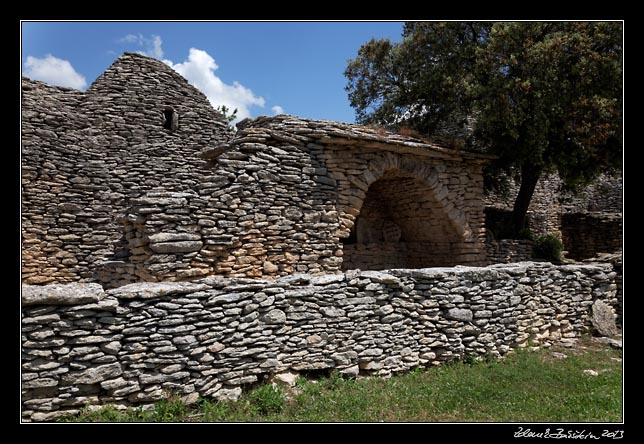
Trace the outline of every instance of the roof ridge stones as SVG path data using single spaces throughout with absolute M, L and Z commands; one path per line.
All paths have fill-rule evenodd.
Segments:
M 220 150 L 245 143 L 263 143 L 271 139 L 298 145 L 305 145 L 309 142 L 319 142 L 346 145 L 351 145 L 358 142 L 363 146 L 367 145 L 372 148 L 377 148 L 412 153 L 431 157 L 479 159 L 485 161 L 494 158 L 494 156 L 449 148 L 415 138 L 398 134 L 379 128 L 372 128 L 368 126 L 325 120 L 309 119 L 284 114 L 276 116 L 262 116 L 252 119 L 245 119 L 237 124 L 238 131 L 235 137 L 228 143 L 220 145 L 213 150 Z

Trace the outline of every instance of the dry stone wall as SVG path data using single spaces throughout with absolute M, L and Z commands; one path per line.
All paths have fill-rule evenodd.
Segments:
M 230 133 L 222 116 L 213 109 L 204 95 L 188 84 L 184 78 L 160 61 L 136 54 L 125 53 L 84 92 L 52 86 L 22 78 L 22 192 L 23 282 L 34 284 L 96 280 L 106 264 L 114 270 L 120 266 L 125 283 L 136 279 L 125 275 L 128 247 L 123 237 L 122 220 L 131 200 L 156 191 L 190 192 L 198 183 L 207 163 L 197 155 L 203 150 L 229 139 Z M 166 124 L 168 117 L 175 125 Z
M 488 239 L 486 244 L 488 261 L 493 264 L 500 263 L 508 263 L 530 261 L 532 257 L 533 249 L 533 242 L 529 240 L 524 240 L 502 239 L 496 240 Z
M 562 220 L 562 215 L 573 213 L 593 213 L 600 217 L 605 213 L 622 215 L 623 201 L 623 186 L 621 173 L 614 176 L 608 175 L 602 175 L 593 183 L 576 194 L 562 190 L 562 181 L 555 175 L 544 176 L 539 180 L 528 210 L 528 226 L 533 233 L 537 235 L 556 233 L 561 234 Z M 513 200 L 519 191 L 516 184 L 510 183 L 510 187 L 505 195 L 494 193 L 486 193 L 485 202 L 488 226 L 494 231 L 494 227 L 503 222 L 501 213 L 505 212 L 506 214 L 512 210 Z
M 567 251 L 567 257 L 572 259 L 579 260 L 591 258 L 599 253 L 612 253 L 622 250 L 622 214 L 600 213 L 572 213 L 562 215 L 562 238 Z
M 348 374 L 365 373 L 383 375 L 470 356 L 503 355 L 513 347 L 557 341 L 572 342 L 590 327 L 590 308 L 596 299 L 615 306 L 615 274 L 608 264 L 554 266 L 547 263 L 522 263 L 478 268 L 467 267 L 377 271 L 352 271 L 341 274 L 315 276 L 298 274 L 273 280 L 207 278 L 193 282 L 137 283 L 106 291 L 97 284 L 22 286 L 22 387 L 23 419 L 44 421 L 79 411 L 83 406 L 110 403 L 119 406 L 149 404 L 173 392 L 192 402 L 199 396 L 236 400 L 243 388 L 277 373 L 335 370 Z
M 241 121 L 234 137 L 204 96 L 164 63 L 138 54 L 125 53 L 83 93 L 23 79 L 22 180 L 23 282 L 33 284 L 85 281 L 117 286 L 139 281 L 192 280 L 207 276 L 240 277 L 276 277 L 298 272 L 323 273 L 359 266 L 366 269 L 485 263 L 485 234 L 482 200 L 482 166 L 488 157 L 449 149 L 373 128 L 284 116 Z M 392 263 L 382 252 L 398 247 L 404 252 Z
M 561 193 L 560 202 L 565 213 L 581 213 L 585 212 L 598 213 L 606 213 L 621 214 L 623 206 L 623 178 L 621 174 L 613 175 L 602 175 L 598 177 L 596 181 L 578 192 L 577 194 L 567 193 Z
M 536 235 L 558 233 L 561 225 L 560 216 L 562 211 L 560 198 L 561 194 L 561 180 L 555 175 L 542 177 L 537 184 L 527 212 L 527 223 L 530 230 Z M 497 193 L 485 193 L 485 203 L 488 228 L 494 233 L 499 225 L 505 223 L 513 207 L 514 202 L 519 190 L 518 185 L 510 180 L 505 194 Z
M 616 322 L 621 328 L 623 316 L 623 261 L 622 252 L 614 254 L 599 254 L 592 258 L 584 260 L 585 263 L 603 263 L 610 264 L 615 275 L 616 295 L 616 299 L 617 303 L 613 306 L 616 314 Z
M 481 168 L 486 157 L 458 153 L 405 138 L 354 125 L 279 116 L 242 122 L 234 139 L 228 143 L 203 152 L 201 156 L 209 161 L 211 170 L 191 192 L 152 193 L 130 201 L 133 205 L 128 208 L 124 231 L 129 246 L 131 273 L 146 281 L 185 280 L 214 275 L 229 277 L 275 277 L 298 273 L 328 273 L 350 268 L 377 269 L 396 267 L 423 267 L 435 265 L 480 264 L 485 263 Z M 118 277 L 106 276 L 105 282 L 118 281 Z
M 540 179 L 527 213 L 527 226 L 534 235 L 555 234 L 563 240 L 568 259 L 581 260 L 593 257 L 600 253 L 609 253 L 621 251 L 623 242 L 622 229 L 623 183 L 621 174 L 613 175 L 602 175 L 593 183 L 576 194 L 562 190 L 562 181 L 553 174 Z M 485 206 L 486 226 L 488 233 L 488 258 L 491 263 L 498 262 L 497 249 L 504 248 L 498 243 L 500 235 L 511 220 L 512 200 L 518 192 L 517 186 L 511 186 L 506 196 L 489 192 L 485 197 Z

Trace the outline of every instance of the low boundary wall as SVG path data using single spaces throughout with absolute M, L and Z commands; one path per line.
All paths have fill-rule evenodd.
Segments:
M 615 275 L 610 264 L 554 266 L 548 263 L 525 262 L 479 268 L 467 267 L 391 270 L 384 272 L 356 270 L 334 275 L 296 275 L 270 280 L 208 278 L 194 282 L 136 283 L 105 291 L 99 284 L 71 284 L 22 287 L 22 399 L 24 420 L 47 421 L 94 404 L 137 405 L 152 403 L 172 393 L 193 401 L 199 396 L 236 400 L 244 387 L 281 372 L 332 371 L 385 375 L 469 356 L 503 355 L 514 347 L 573 340 L 590 327 L 590 307 L 597 298 L 616 306 Z

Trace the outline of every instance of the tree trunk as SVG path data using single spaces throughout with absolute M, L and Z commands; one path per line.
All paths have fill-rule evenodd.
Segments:
M 539 179 L 541 174 L 541 168 L 529 165 L 524 165 L 521 170 L 521 182 L 519 191 L 514 204 L 512 217 L 513 221 L 514 234 L 517 235 L 524 227 L 525 229 L 527 211 Z

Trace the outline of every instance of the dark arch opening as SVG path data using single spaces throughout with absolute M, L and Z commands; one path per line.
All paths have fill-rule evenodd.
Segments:
M 175 131 L 178 127 L 178 115 L 176 111 L 171 107 L 166 107 L 163 112 L 164 120 L 163 127 L 171 131 Z
M 424 182 L 399 171 L 387 173 L 369 187 L 358 216 L 348 238 L 342 239 L 343 247 L 343 270 L 358 268 L 376 270 L 392 268 L 418 268 L 438 266 L 452 266 L 457 264 L 457 252 L 462 241 L 431 189 Z

